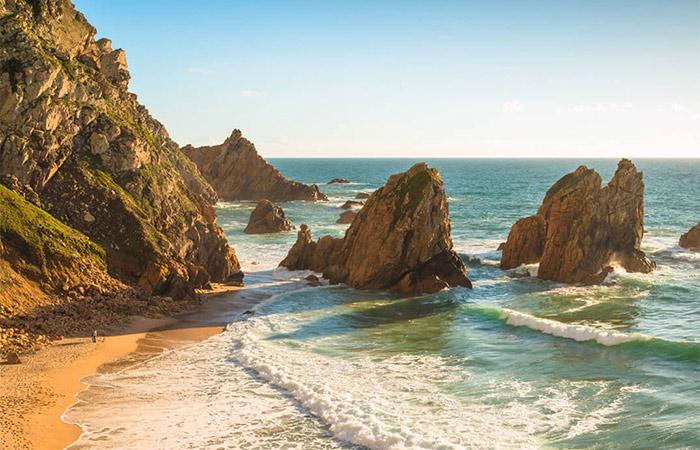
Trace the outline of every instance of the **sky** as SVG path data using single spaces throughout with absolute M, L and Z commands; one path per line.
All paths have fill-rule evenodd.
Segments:
M 98 36 L 111 38 L 113 48 L 124 48 L 131 76 L 130 89 L 180 144 L 206 145 L 220 143 L 236 128 L 256 144 L 259 153 L 267 157 L 700 157 L 700 2 L 694 0 L 407 1 L 288 1 L 73 0 L 77 7 L 98 30 Z

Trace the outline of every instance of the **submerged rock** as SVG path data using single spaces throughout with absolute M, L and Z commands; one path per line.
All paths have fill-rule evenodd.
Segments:
M 359 208 L 363 206 L 365 202 L 350 200 L 348 200 L 338 208 L 342 209 L 346 209 Z
M 622 159 L 613 178 L 606 187 L 601 187 L 601 177 L 597 172 L 584 166 L 560 179 L 548 191 L 536 215 L 518 220 L 510 232 L 502 253 L 501 269 L 511 269 L 522 264 L 539 263 L 538 278 L 568 283 L 600 283 L 611 270 L 611 266 L 617 264 L 630 272 L 650 272 L 656 267 L 640 249 L 643 232 L 643 202 L 644 186 L 641 174 L 630 160 Z
M 280 265 L 293 270 L 312 270 L 321 273 L 333 283 L 344 283 L 356 289 L 388 289 L 405 293 L 428 293 L 455 286 L 471 287 L 464 263 L 452 249 L 451 230 L 447 200 L 438 171 L 430 168 L 424 163 L 418 163 L 406 172 L 392 175 L 384 186 L 375 192 L 360 211 L 342 239 L 324 236 L 314 243 L 308 225 L 302 225 L 296 242 Z
M 697 252 L 700 251 L 700 220 L 697 225 L 693 226 L 689 231 L 681 236 L 679 240 L 679 245 L 684 248 Z
M 181 149 L 196 165 L 203 176 L 215 190 L 220 198 L 225 201 L 246 200 L 261 200 L 265 199 L 275 202 L 283 202 L 296 200 L 311 201 L 325 201 L 329 199 L 320 192 L 317 185 L 307 185 L 285 178 L 278 170 L 259 155 L 253 143 L 242 137 L 242 132 L 236 128 L 222 144 L 213 146 L 194 147 L 189 144 Z
M 362 192 L 356 194 L 355 199 L 359 199 L 363 200 L 364 199 L 368 199 L 370 196 L 370 194 Z
M 326 184 L 348 184 L 350 183 L 347 179 L 341 178 L 335 178 L 330 181 Z
M 343 224 L 348 224 L 352 223 L 354 219 L 357 215 L 357 212 L 350 210 L 351 211 L 346 211 L 340 214 L 340 216 L 336 223 Z
M 252 234 L 272 233 L 291 230 L 295 228 L 285 216 L 283 209 L 279 206 L 275 206 L 268 200 L 261 200 L 251 214 L 248 224 L 244 230 L 245 233 Z

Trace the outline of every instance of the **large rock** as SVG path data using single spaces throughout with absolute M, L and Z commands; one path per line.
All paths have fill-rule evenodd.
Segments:
M 284 202 L 296 200 L 311 201 L 328 200 L 326 196 L 320 192 L 317 185 L 307 185 L 286 178 L 276 169 L 259 155 L 253 143 L 242 137 L 241 131 L 237 129 L 222 144 L 214 146 L 193 147 L 189 144 L 181 149 L 197 166 L 204 177 L 214 188 L 221 199 L 225 201 L 244 200 L 261 200 L 265 199 L 275 202 Z
M 22 239 L 32 239 L 51 226 L 51 239 L 37 255 L 36 260 L 46 264 L 30 271 L 12 256 L 26 252 L 18 238 L 4 242 L 4 259 L 21 275 L 39 283 L 44 292 L 51 293 L 62 283 L 60 266 L 68 278 L 76 278 L 73 260 L 90 261 L 95 251 L 81 240 L 58 241 L 60 236 L 83 236 L 105 253 L 97 267 L 106 268 L 110 276 L 131 286 L 139 286 L 149 294 L 161 294 L 176 298 L 193 297 L 196 289 L 208 280 L 224 282 L 239 281 L 242 276 L 239 263 L 216 219 L 212 205 L 219 197 L 169 136 L 163 125 L 156 121 L 128 90 L 129 75 L 124 50 L 113 50 L 108 39 L 94 40 L 96 31 L 68 0 L 0 1 L 0 173 L 10 189 L 47 213 L 43 216 L 25 205 L 17 207 L 39 219 Z M 51 252 L 48 248 L 70 247 L 79 244 L 75 251 Z M 14 288 L 17 295 L 25 295 L 20 288 Z M 57 229 L 54 220 L 66 227 Z
M 700 220 L 697 225 L 693 226 L 687 233 L 685 233 L 680 237 L 679 244 L 682 247 L 696 252 L 700 251 Z
M 502 253 L 501 268 L 508 269 L 531 263 L 540 263 L 538 274 L 539 278 L 568 283 L 593 283 L 602 281 L 613 265 L 619 265 L 631 272 L 651 272 L 657 265 L 649 261 L 640 249 L 643 232 L 643 202 L 644 186 L 641 174 L 630 160 L 622 159 L 613 178 L 606 187 L 601 187 L 601 176 L 593 170 L 583 166 L 562 178 L 549 189 L 536 215 L 521 219 L 512 227 Z
M 295 244 L 280 265 L 293 270 L 312 270 L 321 273 L 333 283 L 344 283 L 357 289 L 388 289 L 405 293 L 435 292 L 444 288 L 458 286 L 471 287 L 464 263 L 452 249 L 451 230 L 447 200 L 438 171 L 430 168 L 424 163 L 418 163 L 407 172 L 392 175 L 384 187 L 374 192 L 360 211 L 342 239 L 325 236 L 314 242 L 309 227 L 302 225 Z
M 285 216 L 283 209 L 279 206 L 275 206 L 268 200 L 261 200 L 251 214 L 248 224 L 244 230 L 245 233 L 252 234 L 272 233 L 291 230 L 294 228 L 289 220 Z
M 348 210 L 350 211 L 345 211 L 341 213 L 339 218 L 336 222 L 336 223 L 343 224 L 351 224 L 356 216 L 357 216 L 357 212 L 356 212 L 352 210 Z

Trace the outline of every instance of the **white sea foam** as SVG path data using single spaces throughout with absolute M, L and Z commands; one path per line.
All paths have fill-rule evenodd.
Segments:
M 653 339 L 649 336 L 636 333 L 629 334 L 583 325 L 567 324 L 549 319 L 539 318 L 525 313 L 503 308 L 499 318 L 502 320 L 505 319 L 508 325 L 519 326 L 525 326 L 531 329 L 543 332 L 543 333 L 575 340 L 580 342 L 585 341 L 594 340 L 600 344 L 608 346 L 634 341 L 647 341 Z

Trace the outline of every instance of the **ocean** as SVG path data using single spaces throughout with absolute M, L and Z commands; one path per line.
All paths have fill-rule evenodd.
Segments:
M 528 159 L 427 159 L 428 164 L 439 169 L 448 196 L 454 246 L 467 265 L 474 289 L 457 288 L 430 295 L 403 296 L 383 291 L 356 291 L 343 286 L 306 287 L 298 280 L 307 274 L 276 268 L 296 239 L 296 232 L 251 236 L 242 233 L 255 202 L 219 203 L 218 218 L 247 275 L 246 282 L 275 295 L 258 306 L 255 314 L 234 319 L 224 332 L 205 341 L 169 352 L 118 372 L 94 375 L 82 380 L 89 386 L 62 418 L 83 428 L 81 439 L 69 448 L 266 449 L 461 449 L 484 448 L 621 449 L 636 448 L 667 449 L 700 448 L 700 254 L 679 248 L 678 238 L 700 219 L 700 160 L 633 160 L 645 176 L 645 233 L 642 248 L 659 267 L 651 274 L 631 274 L 618 269 L 600 286 L 565 285 L 521 276 L 526 269 L 536 273 L 536 266 L 502 272 L 497 249 L 516 220 L 535 213 L 550 185 L 582 164 L 597 170 L 606 184 L 613 175 L 618 160 Z M 342 202 L 382 186 L 391 174 L 406 171 L 417 159 L 271 159 L 284 176 L 306 183 L 317 183 L 330 200 L 317 203 L 293 202 L 280 204 L 294 225 L 309 224 L 315 238 L 328 234 L 341 237 L 348 226 L 336 224 Z M 352 183 L 325 185 L 331 178 L 346 178 Z

